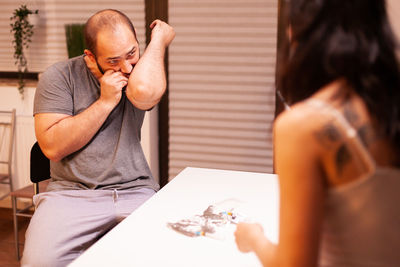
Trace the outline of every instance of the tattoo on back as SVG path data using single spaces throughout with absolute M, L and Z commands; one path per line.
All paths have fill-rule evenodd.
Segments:
M 348 141 L 348 137 L 344 136 L 344 132 L 339 129 L 336 121 L 332 120 L 325 125 L 314 134 L 319 143 L 326 148 L 331 150 L 336 149 L 332 152 L 334 157 L 333 159 L 335 163 L 336 171 L 339 177 L 341 176 L 346 165 L 352 163 L 352 153 L 350 153 Z M 348 102 L 343 107 L 343 115 L 347 121 L 356 131 L 360 140 L 367 149 L 377 138 L 375 134 L 372 126 L 368 121 L 364 121 L 356 111 L 350 102 Z
M 336 153 L 336 160 L 335 158 L 337 170 L 338 175 L 341 175 L 345 165 L 351 161 L 351 155 L 346 145 L 344 144 L 340 146 Z
M 343 170 L 345 165 L 351 161 L 351 155 L 346 145 L 343 141 L 344 141 L 343 135 L 334 123 L 331 122 L 323 126 L 323 128 L 315 133 L 315 136 L 321 145 L 328 149 L 335 149 L 339 143 L 340 144 L 338 149 L 334 153 L 334 158 L 337 172 L 340 176 Z
M 373 133 L 374 132 L 372 126 L 368 123 L 363 123 L 360 119 L 359 115 L 355 112 L 350 103 L 346 103 L 348 104 L 345 104 L 343 112 L 344 116 L 349 123 L 351 125 L 355 128 L 361 141 L 365 147 L 369 147 L 367 146 L 374 140 Z
M 344 106 L 343 110 L 343 114 L 346 119 L 350 125 L 356 125 L 359 121 L 359 116 L 353 109 L 350 103 L 346 103 Z
M 329 124 L 324 125 L 322 129 L 319 131 L 315 133 L 315 135 L 318 141 L 323 145 L 328 148 L 330 147 L 341 139 L 341 135 L 337 128 L 331 123 L 327 123 Z
M 357 132 L 360 139 L 364 146 L 367 147 L 374 141 L 373 129 L 372 128 L 369 124 L 364 124 L 366 125 L 363 125 L 357 129 Z

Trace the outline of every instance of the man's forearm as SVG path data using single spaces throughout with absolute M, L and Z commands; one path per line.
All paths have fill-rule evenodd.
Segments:
M 127 97 L 135 106 L 141 109 L 146 110 L 151 108 L 158 103 L 165 91 L 166 87 L 166 80 L 164 62 L 165 50 L 167 49 L 161 44 L 156 41 L 151 41 L 141 58 L 136 65 L 129 79 L 127 90 Z
M 57 119 L 57 114 L 51 114 L 45 113 L 35 115 L 35 126 L 37 139 L 43 151 L 48 158 L 54 161 L 58 161 L 70 154 L 78 150 L 84 146 L 90 141 L 100 128 L 112 110 L 113 107 L 106 104 L 98 100 L 80 114 L 73 116 L 67 116 Z
M 151 23 L 150 28 L 152 29 L 151 40 L 142 57 L 138 62 L 132 72 L 129 79 L 127 89 L 127 98 L 138 108 L 144 110 L 150 109 L 159 102 L 166 89 L 166 78 L 164 64 L 164 58 L 166 49 L 175 37 L 175 33 L 172 27 L 160 20 L 156 20 Z

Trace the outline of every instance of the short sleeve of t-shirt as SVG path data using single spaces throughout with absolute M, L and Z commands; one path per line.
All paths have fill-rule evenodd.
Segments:
M 73 115 L 73 106 L 72 85 L 70 79 L 70 75 L 67 61 L 63 61 L 51 66 L 41 75 L 38 84 L 35 95 L 34 103 L 34 107 L 33 114 L 44 113 L 58 113 L 62 114 Z

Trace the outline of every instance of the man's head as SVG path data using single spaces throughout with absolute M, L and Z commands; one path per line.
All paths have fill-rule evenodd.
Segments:
M 121 71 L 127 76 L 128 76 L 139 59 L 139 47 L 134 27 L 128 17 L 118 10 L 106 9 L 98 12 L 89 18 L 85 26 L 84 33 L 87 48 L 84 53 L 92 60 L 96 62 L 99 69 L 102 73 L 107 70 Z

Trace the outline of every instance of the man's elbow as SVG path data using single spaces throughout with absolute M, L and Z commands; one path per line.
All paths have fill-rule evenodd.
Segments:
M 139 84 L 132 87 L 128 88 L 126 94 L 129 100 L 137 107 L 141 109 L 146 110 L 150 109 L 158 103 L 162 96 L 165 90 L 165 88 L 158 89 L 144 84 Z
M 152 99 L 155 98 L 157 94 L 157 90 L 150 85 L 143 83 L 139 83 L 132 85 L 128 86 L 127 93 L 127 97 L 129 97 L 135 99 L 140 102 L 148 102 Z
M 42 148 L 42 151 L 45 156 L 50 160 L 54 162 L 58 162 L 62 160 L 63 157 L 60 152 L 59 153 L 56 149 Z

